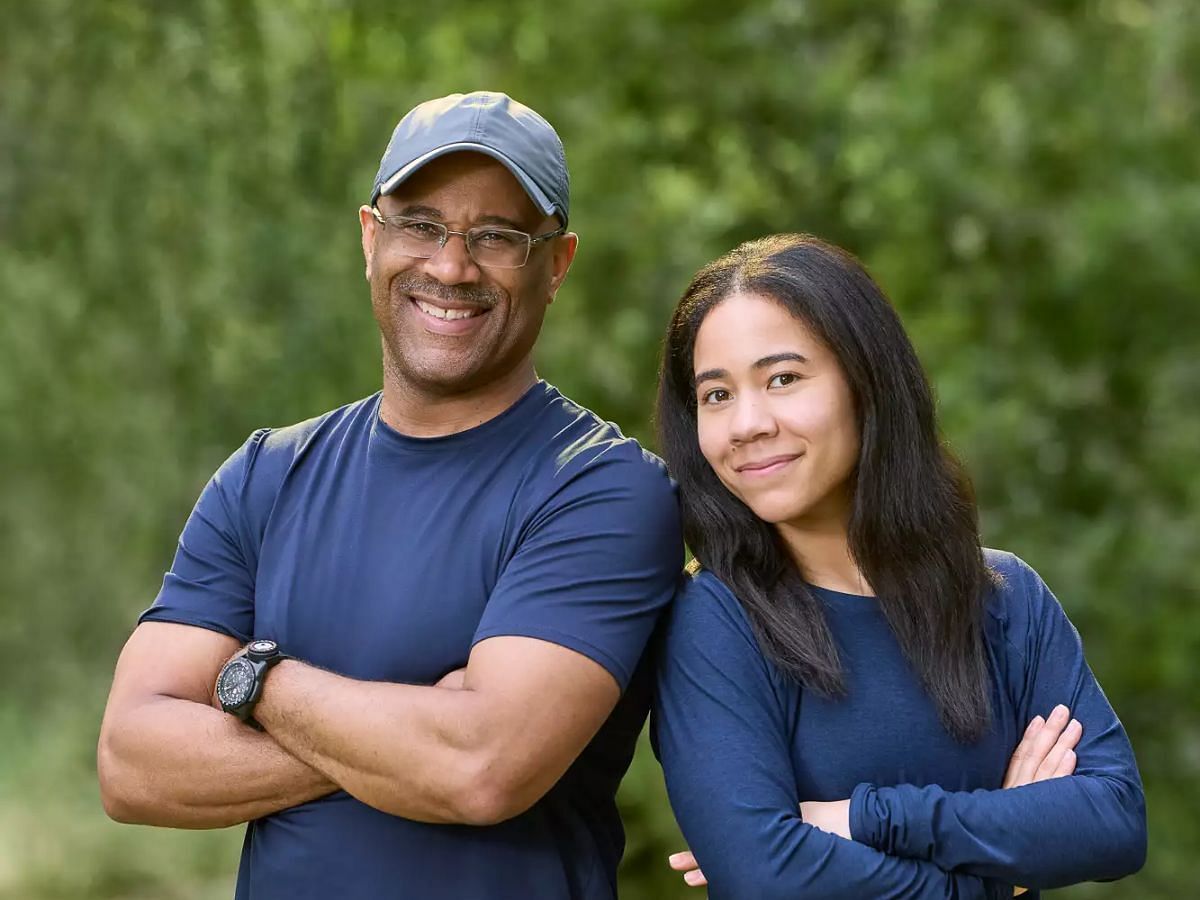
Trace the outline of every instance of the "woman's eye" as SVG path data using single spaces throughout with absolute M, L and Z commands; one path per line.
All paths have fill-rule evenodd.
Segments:
M 793 373 L 780 373 L 772 377 L 769 383 L 770 386 L 785 387 L 799 380 L 799 377 Z
M 702 398 L 702 403 L 707 404 L 711 404 L 722 403 L 729 399 L 729 392 L 723 389 L 714 389 L 704 394 Z

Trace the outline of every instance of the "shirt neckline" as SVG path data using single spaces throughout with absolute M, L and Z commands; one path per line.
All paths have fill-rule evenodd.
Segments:
M 483 440 L 496 437 L 523 420 L 538 407 L 538 400 L 549 399 L 554 388 L 542 379 L 538 379 L 511 405 L 501 413 L 472 428 L 444 435 L 421 437 L 404 434 L 388 424 L 381 417 L 382 391 L 377 394 L 371 409 L 372 422 L 371 435 L 372 441 L 390 449 L 411 452 L 427 452 L 468 446 Z

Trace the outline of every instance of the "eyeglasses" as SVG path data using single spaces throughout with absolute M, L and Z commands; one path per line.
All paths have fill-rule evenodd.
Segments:
M 443 248 L 452 234 L 463 237 L 469 255 L 479 266 L 504 269 L 522 268 L 527 262 L 533 245 L 566 233 L 565 226 L 549 233 L 533 236 L 518 230 L 492 226 L 479 226 L 463 232 L 449 229 L 441 223 L 399 215 L 384 215 L 372 206 L 371 211 L 374 217 L 391 237 L 394 246 L 405 255 L 422 259 L 431 258 Z

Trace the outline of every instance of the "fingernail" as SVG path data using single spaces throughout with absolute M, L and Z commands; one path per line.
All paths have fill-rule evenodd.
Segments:
M 1060 720 L 1068 715 L 1069 711 L 1066 706 L 1060 704 L 1054 708 L 1051 716 L 1057 720 Z
M 668 860 L 669 864 L 673 865 L 677 864 L 680 860 L 683 854 L 681 853 L 676 853 L 669 855 Z
M 684 880 L 690 885 L 694 886 L 699 883 L 701 877 L 700 873 L 693 869 L 684 875 Z

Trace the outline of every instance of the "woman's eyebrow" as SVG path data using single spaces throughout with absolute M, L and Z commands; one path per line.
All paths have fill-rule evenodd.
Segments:
M 715 368 L 695 374 L 694 382 L 697 386 L 705 381 L 714 380 L 720 380 L 728 377 L 728 373 L 725 369 Z
M 799 353 L 789 351 L 769 355 L 759 359 L 752 364 L 755 369 L 767 368 L 780 362 L 792 361 L 804 364 L 809 362 L 808 358 Z M 708 380 L 719 380 L 727 378 L 729 373 L 725 370 L 720 368 L 713 368 L 697 373 L 694 380 L 696 385 Z
M 808 358 L 796 352 L 782 352 L 763 357 L 757 360 L 753 365 L 754 368 L 759 369 L 768 367 L 780 362 L 791 361 L 798 362 L 804 364 L 809 362 Z

